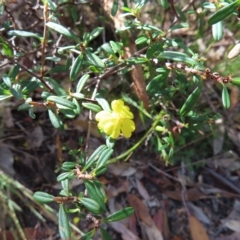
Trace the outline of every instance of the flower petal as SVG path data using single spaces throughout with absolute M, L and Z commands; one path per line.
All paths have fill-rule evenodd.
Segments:
M 105 111 L 101 111 L 97 113 L 95 117 L 96 121 L 98 121 L 98 122 L 102 120 L 103 119 L 110 118 L 111 114 L 111 112 Z
M 135 129 L 135 124 L 132 120 L 128 119 L 124 119 L 122 122 L 121 127 L 121 132 L 123 133 L 124 137 L 128 138 L 131 137 L 132 133 Z
M 116 100 L 112 101 L 111 106 L 113 111 L 117 113 L 122 115 L 122 117 L 127 118 L 128 118 L 132 119 L 133 117 L 133 116 L 132 112 L 131 112 L 129 107 L 124 105 L 124 102 L 120 99 L 121 100 Z

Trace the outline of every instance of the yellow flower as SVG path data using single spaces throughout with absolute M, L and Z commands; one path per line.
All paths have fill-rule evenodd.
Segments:
M 104 110 L 96 114 L 96 121 L 98 121 L 98 128 L 102 131 L 104 132 L 112 138 L 115 139 L 122 133 L 124 137 L 128 138 L 131 137 L 132 133 L 135 129 L 135 124 L 132 119 L 133 119 L 133 115 L 129 108 L 130 107 L 125 106 L 123 101 L 121 100 L 115 100 L 111 102 L 112 113 Z

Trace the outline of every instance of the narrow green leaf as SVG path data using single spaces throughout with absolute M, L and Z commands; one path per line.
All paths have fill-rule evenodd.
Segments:
M 90 34 L 90 42 L 92 40 L 101 34 L 104 28 L 102 27 L 98 27 L 94 29 Z
M 104 150 L 101 154 L 97 162 L 97 164 L 96 168 L 100 168 L 101 166 L 105 165 L 108 159 L 109 159 L 113 152 L 113 149 L 109 148 L 108 148 Z
M 218 23 L 212 25 L 212 30 L 213 38 L 217 41 L 221 40 L 223 35 L 223 28 L 222 21 L 221 21 L 217 22 Z
M 232 79 L 231 80 L 230 82 L 235 85 L 240 87 L 240 77 Z
M 239 1 L 237 0 L 228 5 L 222 8 L 216 12 L 209 18 L 208 23 L 210 25 L 216 24 L 217 23 L 228 17 L 230 15 L 236 10 L 239 5 Z
M 110 44 L 108 43 L 106 43 L 102 45 L 101 48 L 107 53 L 113 55 L 115 54 Z
M 72 39 L 77 42 L 80 42 L 79 37 L 75 35 L 72 31 L 69 30 L 65 27 L 59 24 L 52 22 L 47 22 L 46 25 L 50 28 L 51 28 L 57 32 L 63 35 Z
M 77 108 L 73 110 L 74 109 L 59 108 L 61 113 L 66 117 L 72 119 L 76 117 L 76 115 L 77 115 L 75 111 Z
M 92 154 L 88 159 L 86 164 L 82 170 L 83 173 L 85 171 L 95 163 L 96 163 L 98 159 L 101 154 L 107 147 L 106 145 L 102 145 L 98 147 Z
M 96 177 L 97 176 L 104 174 L 107 170 L 107 166 L 105 165 L 103 166 L 102 166 L 96 169 L 94 169 L 94 173 Z
M 10 88 L 12 85 L 11 80 L 8 76 L 7 74 L 3 74 L 2 77 L 3 82 Z
M 161 0 L 161 3 L 164 8 L 164 9 L 168 9 L 169 7 L 169 0 Z
M 89 61 L 95 66 L 100 68 L 104 68 L 105 66 L 105 65 L 101 59 L 95 54 L 88 51 L 85 51 L 85 53 Z
M 138 37 L 135 41 L 135 42 L 137 45 L 147 42 L 149 38 L 145 36 L 142 36 Z
M 110 44 L 112 48 L 115 53 L 120 53 L 122 49 L 123 46 L 122 43 L 111 41 L 110 40 Z
M 23 95 L 21 90 L 21 86 L 20 84 L 16 84 L 14 85 L 9 89 L 12 95 L 16 98 L 20 100 L 24 99 L 23 98 Z
M 117 212 L 116 212 L 113 214 L 102 220 L 104 222 L 112 222 L 119 221 L 128 217 L 134 213 L 134 209 L 132 207 L 128 207 L 126 208 L 125 208 Z
M 61 180 L 61 184 L 63 189 L 67 194 L 68 197 L 69 187 L 69 179 L 66 179 L 62 181 Z
M 75 109 L 76 107 L 76 105 L 70 101 L 58 96 L 49 96 L 47 99 L 47 101 L 50 101 L 58 104 L 70 109 Z
M 0 42 L 2 46 L 3 50 L 3 53 L 5 56 L 12 57 L 13 55 L 11 47 L 8 43 L 8 42 L 5 41 L 5 38 L 4 40 L 1 36 L 0 38 Z
M 107 231 L 101 227 L 100 226 L 100 230 L 102 237 L 102 239 L 107 240 L 113 240 L 113 239 L 109 233 Z
M 75 175 L 74 172 L 63 172 L 65 173 L 61 173 L 57 178 L 57 181 L 60 182 L 66 179 L 70 179 L 71 178 Z
M 81 109 L 80 105 L 77 100 L 78 99 L 73 98 L 72 101 L 76 106 L 77 107 L 73 110 L 75 114 L 75 115 L 79 115 L 81 111 Z
M 102 110 L 102 109 L 99 105 L 91 103 L 87 103 L 83 102 L 82 105 L 84 107 L 88 109 L 97 113 L 98 112 Z
M 34 114 L 33 107 L 30 107 L 28 113 L 31 118 L 34 119 L 36 118 L 36 115 Z
M 18 65 L 14 65 L 16 66 L 12 67 L 9 73 L 9 77 L 12 79 L 15 79 L 18 74 L 20 70 L 20 66 Z
M 58 129 L 63 127 L 63 124 L 59 116 L 50 109 L 48 109 L 48 112 L 49 118 L 53 126 Z
M 60 83 L 53 79 L 49 77 L 44 77 L 44 81 L 45 79 L 52 88 L 53 88 L 57 95 L 62 96 L 66 96 L 67 94 L 63 87 L 62 87 Z
M 115 16 L 118 10 L 118 0 L 114 0 L 112 6 L 111 11 L 111 15 L 114 16 Z
M 80 198 L 80 201 L 84 207 L 88 210 L 93 213 L 98 214 L 100 213 L 100 207 L 98 203 L 92 199 L 90 198 Z
M 81 237 L 81 240 L 92 240 L 93 237 L 96 231 L 95 227 L 94 229 L 93 229 Z
M 64 209 L 63 204 L 60 204 L 59 207 L 58 219 L 59 231 L 60 235 L 63 240 L 70 240 L 71 238 L 71 231 L 69 222 L 67 214 Z
M 27 94 L 32 92 L 37 88 L 39 87 L 39 82 L 38 80 L 34 78 L 34 79 L 27 84 L 22 90 L 23 95 L 24 94 Z
M 99 205 L 100 206 L 100 210 L 101 214 L 104 214 L 106 211 L 106 207 L 105 203 L 106 197 L 102 184 L 96 181 L 83 180 L 86 188 L 88 192 L 88 194 L 90 198 L 95 200 Z
M 55 197 L 47 193 L 38 191 L 34 193 L 33 198 L 39 202 L 45 203 L 50 202 L 52 202 L 54 198 Z
M 230 97 L 226 86 L 223 84 L 222 95 L 222 101 L 224 108 L 228 109 L 229 108 L 231 103 L 230 101 Z
M 71 68 L 70 74 L 70 78 L 72 81 L 75 80 L 78 76 L 81 70 L 81 68 L 83 61 L 83 56 L 81 53 L 75 60 Z
M 187 63 L 191 65 L 198 65 L 198 62 L 192 58 L 190 58 L 187 54 L 179 52 L 167 51 L 165 51 L 161 53 L 158 57 L 158 58 L 163 59 L 167 59 L 172 60 L 178 62 L 182 62 Z
M 28 37 L 33 37 L 41 41 L 43 38 L 42 36 L 36 33 L 29 32 L 25 31 L 17 30 L 10 30 L 12 31 L 8 31 L 8 35 L 13 36 Z
M 198 99 L 201 93 L 202 89 L 202 82 L 200 82 L 199 86 L 190 94 L 182 107 L 180 111 L 180 115 L 185 116 L 192 110 Z
M 109 103 L 107 102 L 105 98 L 104 98 L 99 94 L 97 94 L 96 97 L 96 99 L 98 103 L 102 108 L 104 110 L 110 112 L 111 110 Z
M 2 101 L 11 97 L 13 96 L 11 95 L 0 95 L 0 101 Z
M 76 167 L 76 163 L 72 162 L 64 162 L 62 166 L 62 168 L 70 170 L 72 170 Z
M 88 74 L 84 74 L 79 80 L 77 85 L 76 88 L 76 93 L 80 93 L 85 85 L 86 81 L 89 79 L 90 75 Z
M 169 32 L 173 31 L 177 29 L 185 28 L 189 28 L 189 24 L 187 23 L 179 23 L 181 24 L 177 24 L 173 26 L 168 30 Z

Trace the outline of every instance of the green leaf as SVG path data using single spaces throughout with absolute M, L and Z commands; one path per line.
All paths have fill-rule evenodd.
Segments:
M 9 73 L 9 76 L 11 79 L 15 79 L 18 74 L 20 70 L 20 66 L 18 65 L 16 65 L 12 68 L 11 69 Z
M 105 66 L 105 65 L 101 59 L 95 54 L 88 51 L 85 51 L 85 53 L 89 61 L 95 66 L 100 68 L 104 68 Z
M 81 53 L 75 60 L 71 68 L 70 74 L 70 78 L 72 81 L 75 80 L 78 76 L 81 70 L 81 68 L 83 61 L 83 56 Z
M 226 86 L 223 84 L 222 95 L 222 100 L 224 108 L 228 109 L 229 108 L 231 103 L 230 101 L 230 97 Z
M 62 173 L 57 177 L 57 181 L 60 182 L 66 179 L 69 179 L 73 177 L 74 176 L 75 176 L 74 172 L 64 172 L 66 173 Z
M 96 168 L 100 168 L 101 166 L 105 165 L 108 159 L 109 159 L 113 152 L 113 149 L 109 148 L 108 148 L 104 150 L 99 157 L 99 159 L 98 159 Z
M 197 101 L 201 93 L 202 89 L 202 81 L 200 78 L 200 83 L 198 87 L 190 94 L 182 107 L 180 111 L 180 115 L 182 116 L 186 116 L 193 108 Z
M 75 35 L 72 31 L 69 30 L 65 27 L 59 24 L 52 22 L 47 22 L 46 25 L 47 26 L 50 28 L 51 28 L 57 32 L 63 35 L 72 39 L 77 42 L 80 42 L 79 37 Z
M 216 12 L 209 18 L 208 23 L 210 25 L 216 24 L 217 23 L 228 17 L 230 15 L 236 10 L 239 5 L 239 1 L 237 0 L 228 5 L 222 8 Z
M 81 111 L 81 108 L 77 100 L 78 99 L 73 98 L 72 101 L 76 106 L 77 107 L 73 110 L 75 114 L 75 115 L 79 115 Z
M 98 112 L 102 110 L 102 108 L 98 105 L 96 104 L 83 102 L 82 105 L 84 107 L 88 109 L 97 113 Z
M 101 106 L 103 110 L 110 112 L 111 110 L 111 109 L 108 102 L 107 102 L 105 98 L 104 98 L 99 94 L 96 95 L 96 100 L 100 106 Z
M 92 199 L 88 198 L 80 198 L 80 201 L 84 207 L 88 210 L 93 213 L 98 214 L 100 213 L 100 207 L 98 203 Z
M 102 145 L 98 147 L 92 154 L 88 159 L 86 164 L 82 170 L 82 172 L 84 172 L 95 163 L 96 163 L 102 153 L 106 148 L 107 150 L 107 146 L 106 145 Z
M 112 6 L 111 11 L 111 15 L 114 16 L 115 16 L 118 10 L 118 0 L 114 0 Z
M 88 74 L 84 74 L 79 80 L 77 85 L 76 88 L 76 93 L 80 93 L 85 85 L 86 81 L 89 79 L 90 75 Z
M 66 96 L 67 94 L 63 87 L 55 80 L 49 77 L 44 77 L 44 81 L 45 79 L 52 88 L 53 88 L 55 93 L 60 96 Z
M 39 202 L 45 203 L 49 202 L 53 202 L 54 198 L 55 197 L 47 193 L 38 191 L 34 193 L 33 198 Z
M 111 55 L 114 55 L 115 54 L 112 48 L 109 43 L 106 43 L 102 45 L 101 48 L 107 53 Z
M 63 127 L 63 125 L 62 121 L 58 115 L 59 114 L 54 113 L 51 109 L 48 109 L 48 112 L 49 118 L 52 124 L 55 128 L 59 129 Z
M 185 28 L 189 28 L 189 24 L 187 23 L 179 23 L 181 24 L 177 24 L 171 27 L 168 31 L 169 32 L 173 31 L 177 29 Z
M 78 93 L 71 93 L 71 95 L 73 98 L 80 99 L 84 99 L 85 98 L 84 94 Z
M 62 181 L 61 180 L 61 184 L 63 189 L 67 194 L 68 197 L 69 187 L 69 179 L 66 179 Z
M 11 79 L 9 78 L 7 74 L 3 74 L 2 77 L 3 82 L 10 88 L 11 87 L 12 87 Z
M 147 42 L 149 38 L 145 36 L 141 36 L 135 40 L 135 42 L 137 45 Z
M 198 62 L 192 58 L 190 58 L 187 54 L 179 52 L 167 51 L 165 51 L 161 53 L 158 57 L 158 58 L 163 59 L 167 59 L 172 60 L 178 62 L 182 62 L 187 63 L 191 65 L 198 65 Z
M 76 105 L 70 101 L 58 96 L 49 96 L 47 99 L 47 101 L 50 101 L 58 104 L 67 108 L 71 109 L 75 109 L 76 107 Z
M 72 170 L 76 167 L 76 163 L 72 162 L 64 162 L 62 166 L 62 169 L 66 171 L 68 171 Z
M 99 205 L 100 206 L 100 210 L 101 214 L 104 214 L 106 211 L 106 207 L 105 203 L 106 197 L 102 184 L 96 181 L 83 180 L 86 188 L 88 192 L 88 194 L 90 198 L 95 200 Z
M 169 0 L 161 0 L 161 3 L 164 8 L 164 9 L 168 9 L 169 7 Z
M 36 38 L 41 41 L 43 38 L 42 36 L 36 33 L 29 32 L 25 31 L 17 30 L 10 30 L 12 31 L 8 31 L 8 35 L 13 36 L 28 37 L 32 37 Z
M 134 213 L 134 209 L 132 207 L 128 207 L 126 208 L 125 208 L 117 212 L 116 212 L 113 214 L 102 220 L 104 222 L 112 222 L 119 221 L 128 217 Z
M 32 92 L 37 88 L 39 87 L 39 80 L 35 78 L 33 78 L 22 90 L 22 94 L 27 94 Z
M 71 231 L 69 222 L 67 214 L 63 206 L 63 204 L 61 204 L 59 205 L 58 222 L 60 237 L 64 240 L 70 240 L 71 238 Z
M 77 108 L 73 110 L 73 109 L 60 108 L 60 112 L 66 117 L 71 119 L 75 118 L 76 114 L 75 110 L 77 109 Z
M 221 21 L 217 22 L 218 23 L 212 25 L 212 30 L 213 38 L 217 41 L 221 40 L 223 35 L 223 28 L 222 21 Z
M 107 231 L 101 227 L 100 226 L 100 230 L 102 237 L 102 239 L 107 240 L 113 240 L 113 239 L 109 233 Z
M 34 114 L 33 107 L 30 107 L 28 113 L 31 118 L 34 119 L 36 118 L 36 115 Z
M 9 89 L 12 95 L 16 98 L 20 100 L 24 99 L 23 98 L 22 92 L 21 90 L 21 86 L 20 84 L 16 84 L 14 85 Z
M 93 229 L 81 237 L 81 240 L 92 240 L 93 237 L 96 231 L 95 227 L 94 229 Z
M 8 98 L 12 97 L 12 95 L 0 95 L 0 101 L 2 101 Z
M 90 34 L 90 42 L 92 40 L 101 34 L 104 28 L 102 27 L 98 27 L 94 29 Z
M 13 55 L 11 47 L 8 43 L 9 42 L 4 41 L 6 40 L 1 37 L 0 38 L 0 43 L 2 43 L 3 53 L 5 56 L 12 57 Z
M 102 166 L 96 169 L 93 169 L 95 170 L 90 173 L 94 173 L 96 177 L 97 176 L 104 174 L 107 170 L 107 166 L 105 165 L 103 166 Z
M 240 77 L 232 79 L 231 78 L 231 83 L 237 86 L 240 86 Z
M 118 42 L 110 41 L 110 44 L 112 48 L 115 53 L 121 53 L 123 45 L 123 44 Z

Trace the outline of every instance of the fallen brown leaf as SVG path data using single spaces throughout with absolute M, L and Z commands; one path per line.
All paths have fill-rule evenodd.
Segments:
M 209 238 L 207 234 L 205 229 L 198 219 L 193 216 L 189 216 L 189 226 L 192 238 L 192 240 L 209 240 Z
M 144 204 L 141 199 L 139 199 L 136 195 L 130 194 L 128 194 L 127 199 L 129 203 L 134 209 L 135 213 L 141 221 L 145 223 L 147 226 L 151 226 L 153 223 L 153 221 L 149 213 L 147 208 Z

